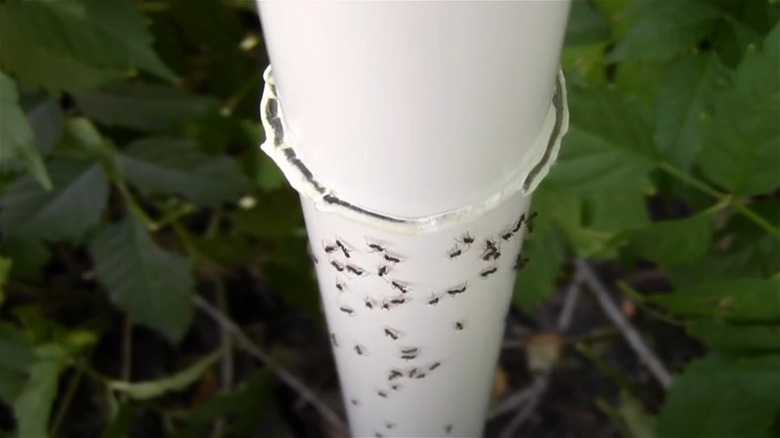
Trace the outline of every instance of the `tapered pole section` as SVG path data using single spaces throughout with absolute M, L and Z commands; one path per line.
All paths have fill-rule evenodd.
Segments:
M 260 2 L 260 12 L 273 70 L 268 69 L 261 108 L 267 138 L 262 148 L 275 160 L 300 195 L 351 429 L 353 436 L 480 436 L 483 426 L 495 367 L 517 268 L 522 267 L 521 245 L 532 221 L 529 209 L 532 192 L 549 170 L 568 125 L 565 89 L 558 62 L 569 5 L 565 2 L 346 3 Z

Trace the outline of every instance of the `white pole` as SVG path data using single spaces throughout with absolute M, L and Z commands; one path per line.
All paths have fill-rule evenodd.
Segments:
M 569 5 L 568 1 L 487 3 L 260 2 L 260 11 L 273 70 L 266 71 L 266 87 L 261 105 L 267 138 L 262 148 L 274 159 L 300 194 L 352 432 L 356 436 L 477 436 L 481 433 L 522 241 L 528 225 L 530 196 L 554 160 L 568 124 L 563 79 L 558 73 L 558 62 Z

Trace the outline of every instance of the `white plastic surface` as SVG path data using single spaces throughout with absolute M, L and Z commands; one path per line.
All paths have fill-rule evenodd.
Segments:
M 538 140 L 553 92 L 569 5 L 569 1 L 515 2 L 260 2 L 265 37 L 285 114 L 285 129 L 301 161 L 340 198 L 372 211 L 398 217 L 426 217 L 480 202 L 500 191 L 525 166 L 532 166 L 547 138 Z
M 400 234 L 352 221 L 341 215 L 324 213 L 316 209 L 310 199 L 301 198 L 325 313 L 330 331 L 352 435 L 356 437 L 473 437 L 481 435 L 516 273 L 515 266 L 529 224 L 519 219 L 527 210 L 531 199 L 518 193 L 496 209 L 470 222 L 423 235 Z M 403 349 L 418 349 L 404 359 Z

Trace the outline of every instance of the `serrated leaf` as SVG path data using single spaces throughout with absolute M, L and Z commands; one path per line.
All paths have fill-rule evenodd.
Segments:
M 74 96 L 78 106 L 86 115 L 103 124 L 158 132 L 171 130 L 207 111 L 216 107 L 216 102 L 211 99 L 189 94 L 182 90 L 171 87 L 137 82 L 135 83 L 116 83 L 94 90 L 90 90 L 79 93 Z
M 131 217 L 117 224 L 107 227 L 96 236 L 90 247 L 98 280 L 106 287 L 112 300 L 135 321 L 155 329 L 173 342 L 178 342 L 189 327 L 192 317 L 192 296 L 194 292 L 194 283 L 188 262 L 179 256 L 165 251 L 155 245 L 144 225 Z
M 571 114 L 572 126 L 565 139 L 559 159 L 548 177 L 551 182 L 572 192 L 582 194 L 592 193 L 610 189 L 640 190 L 649 185 L 648 174 L 654 167 L 654 152 L 649 129 L 633 107 L 621 98 L 618 94 L 602 88 L 585 89 L 574 85 L 570 90 L 571 100 Z
M 21 34 L 16 24 L 5 12 L 5 6 L 11 2 L 0 4 L 0 37 L 3 45 L 0 51 L 0 63 L 5 70 L 13 74 L 26 84 L 40 87 L 51 90 L 60 90 L 73 91 L 87 88 L 121 78 L 120 72 L 85 64 L 74 59 L 65 54 L 53 52 L 36 44 Z
M 636 252 L 642 257 L 665 266 L 680 264 L 696 260 L 708 252 L 712 244 L 712 223 L 713 219 L 710 214 L 701 214 L 684 219 L 672 220 L 653 223 L 646 227 L 628 234 L 631 245 Z
M 164 79 L 174 79 L 174 75 L 162 62 L 153 51 L 151 34 L 147 30 L 137 2 L 129 0 L 116 0 L 109 2 L 81 1 L 10 2 L 6 2 L 3 13 L 12 21 L 18 25 L 17 29 L 25 38 L 52 52 L 68 56 L 85 64 L 125 69 L 135 67 L 139 67 Z
M 29 171 L 44 188 L 51 189 L 52 184 L 40 154 L 36 146 L 34 134 L 27 119 L 19 106 L 18 95 L 15 82 L 11 78 L 0 72 L 0 112 L 3 118 L 3 122 L 0 128 L 0 143 L 2 147 L 0 151 L 0 166 L 12 159 L 17 158 L 24 162 Z
M 108 192 L 108 183 L 99 164 L 89 161 L 61 160 L 52 162 L 48 168 L 55 188 L 50 191 L 44 191 L 28 176 L 22 177 L 12 184 L 0 201 L 0 206 L 3 210 L 0 225 L 8 237 L 49 239 L 53 240 L 78 238 L 89 228 L 99 222 L 106 203 Z
M 35 357 L 31 342 L 23 332 L 15 326 L 5 321 L 0 321 L 0 398 L 6 402 L 10 403 L 17 398 L 23 387 L 27 378 L 29 366 L 35 361 Z
M 665 73 L 660 85 L 656 113 L 655 139 L 661 156 L 667 161 L 684 170 L 689 169 L 702 145 L 702 125 L 706 116 L 706 101 L 713 92 L 719 66 L 718 58 L 714 54 L 700 55 L 685 55 L 677 58 L 666 66 Z
M 194 144 L 185 140 L 159 138 L 142 140 L 129 145 L 119 156 L 119 160 L 128 180 L 145 194 L 183 194 L 199 205 L 214 206 L 223 202 L 236 200 L 248 190 L 246 178 L 230 159 L 224 156 L 208 156 L 200 152 Z
M 594 193 L 585 198 L 585 207 L 587 210 L 588 226 L 596 230 L 615 234 L 649 224 L 648 213 L 643 193 L 639 191 L 621 191 L 615 192 Z
M 637 59 L 646 60 L 653 59 L 666 60 L 681 52 L 688 51 L 696 47 L 699 41 L 712 32 L 717 21 L 721 15 L 717 9 L 703 1 L 690 0 L 683 2 L 655 1 L 640 1 L 631 5 L 627 15 L 633 18 L 626 34 L 606 59 L 611 62 L 627 59 Z
M 780 83 L 777 79 L 780 69 L 780 22 L 767 37 L 760 51 L 749 50 L 743 59 L 734 75 L 732 87 L 718 94 L 713 100 L 713 116 L 711 122 L 707 124 L 704 135 L 706 150 L 699 158 L 698 162 L 709 179 L 736 194 L 745 195 L 768 193 L 780 187 L 780 123 Z
M 666 437 L 707 438 L 716 436 L 731 437 L 767 436 L 780 404 L 780 356 L 767 356 L 760 358 L 735 361 L 711 355 L 690 365 L 684 374 L 677 376 L 658 417 L 658 436 Z M 690 418 L 695 411 L 696 419 Z
M 187 368 L 171 376 L 157 380 L 141 382 L 128 382 L 115 380 L 108 383 L 109 388 L 126 394 L 132 398 L 138 400 L 146 400 L 158 397 L 169 392 L 181 391 L 189 387 L 196 381 L 212 366 L 223 356 L 226 350 L 224 347 L 206 356 Z
M 64 125 L 64 114 L 59 104 L 51 95 L 41 93 L 34 97 L 35 101 L 30 104 L 26 109 L 28 118 L 36 139 L 38 149 L 41 154 L 46 155 L 52 150 L 55 144 L 61 136 Z
M 673 313 L 695 316 L 715 317 L 735 321 L 772 321 L 780 319 L 780 279 L 776 278 L 769 279 L 731 279 L 709 284 L 697 285 L 679 289 L 673 293 L 651 296 L 647 299 L 663 306 Z
M 700 339 L 712 348 L 730 352 L 759 352 L 780 351 L 780 325 L 740 325 L 719 323 L 709 320 L 701 320 L 690 323 L 688 330 L 694 336 Z

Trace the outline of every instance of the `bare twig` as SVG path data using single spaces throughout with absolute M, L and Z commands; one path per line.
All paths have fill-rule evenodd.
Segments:
M 132 336 L 133 328 L 133 322 L 129 316 L 125 318 L 123 326 L 123 333 L 122 337 L 123 341 L 122 346 L 122 351 L 120 376 L 121 380 L 128 382 L 131 380 L 132 374 L 132 350 L 133 340 Z M 123 403 L 127 400 L 127 394 L 124 393 L 119 396 Z
M 194 301 L 195 305 L 207 314 L 234 337 L 240 346 L 249 354 L 262 362 L 280 379 L 297 392 L 300 396 L 306 400 L 335 428 L 340 431 L 340 435 L 346 436 L 346 426 L 342 419 L 322 400 L 310 389 L 297 378 L 274 361 L 245 334 L 238 325 L 201 297 L 195 296 Z
M 519 406 L 525 404 L 517 413 L 501 433 L 500 438 L 507 438 L 515 436 L 515 432 L 527 421 L 536 409 L 549 382 L 551 370 L 549 369 L 535 377 L 533 383 L 529 386 L 507 398 L 490 413 L 489 418 L 493 418 L 506 412 L 513 410 Z M 557 322 L 557 329 L 562 332 L 566 331 L 571 323 L 576 305 L 580 292 L 580 284 L 582 280 L 582 276 L 576 274 L 567 289 L 562 309 Z
M 647 345 L 639 333 L 628 320 L 610 297 L 607 289 L 587 262 L 578 258 L 575 262 L 577 270 L 582 277 L 583 281 L 595 295 L 608 318 L 621 332 L 623 336 L 631 347 L 650 371 L 655 378 L 664 389 L 670 389 L 672 378 L 669 372 L 661 361 Z
M 504 429 L 499 437 L 502 438 L 511 438 L 516 436 L 515 432 L 518 429 L 527 421 L 536 409 L 545 390 L 548 384 L 550 372 L 548 371 L 536 377 L 531 387 L 529 388 L 531 395 L 523 408 L 518 412 Z

